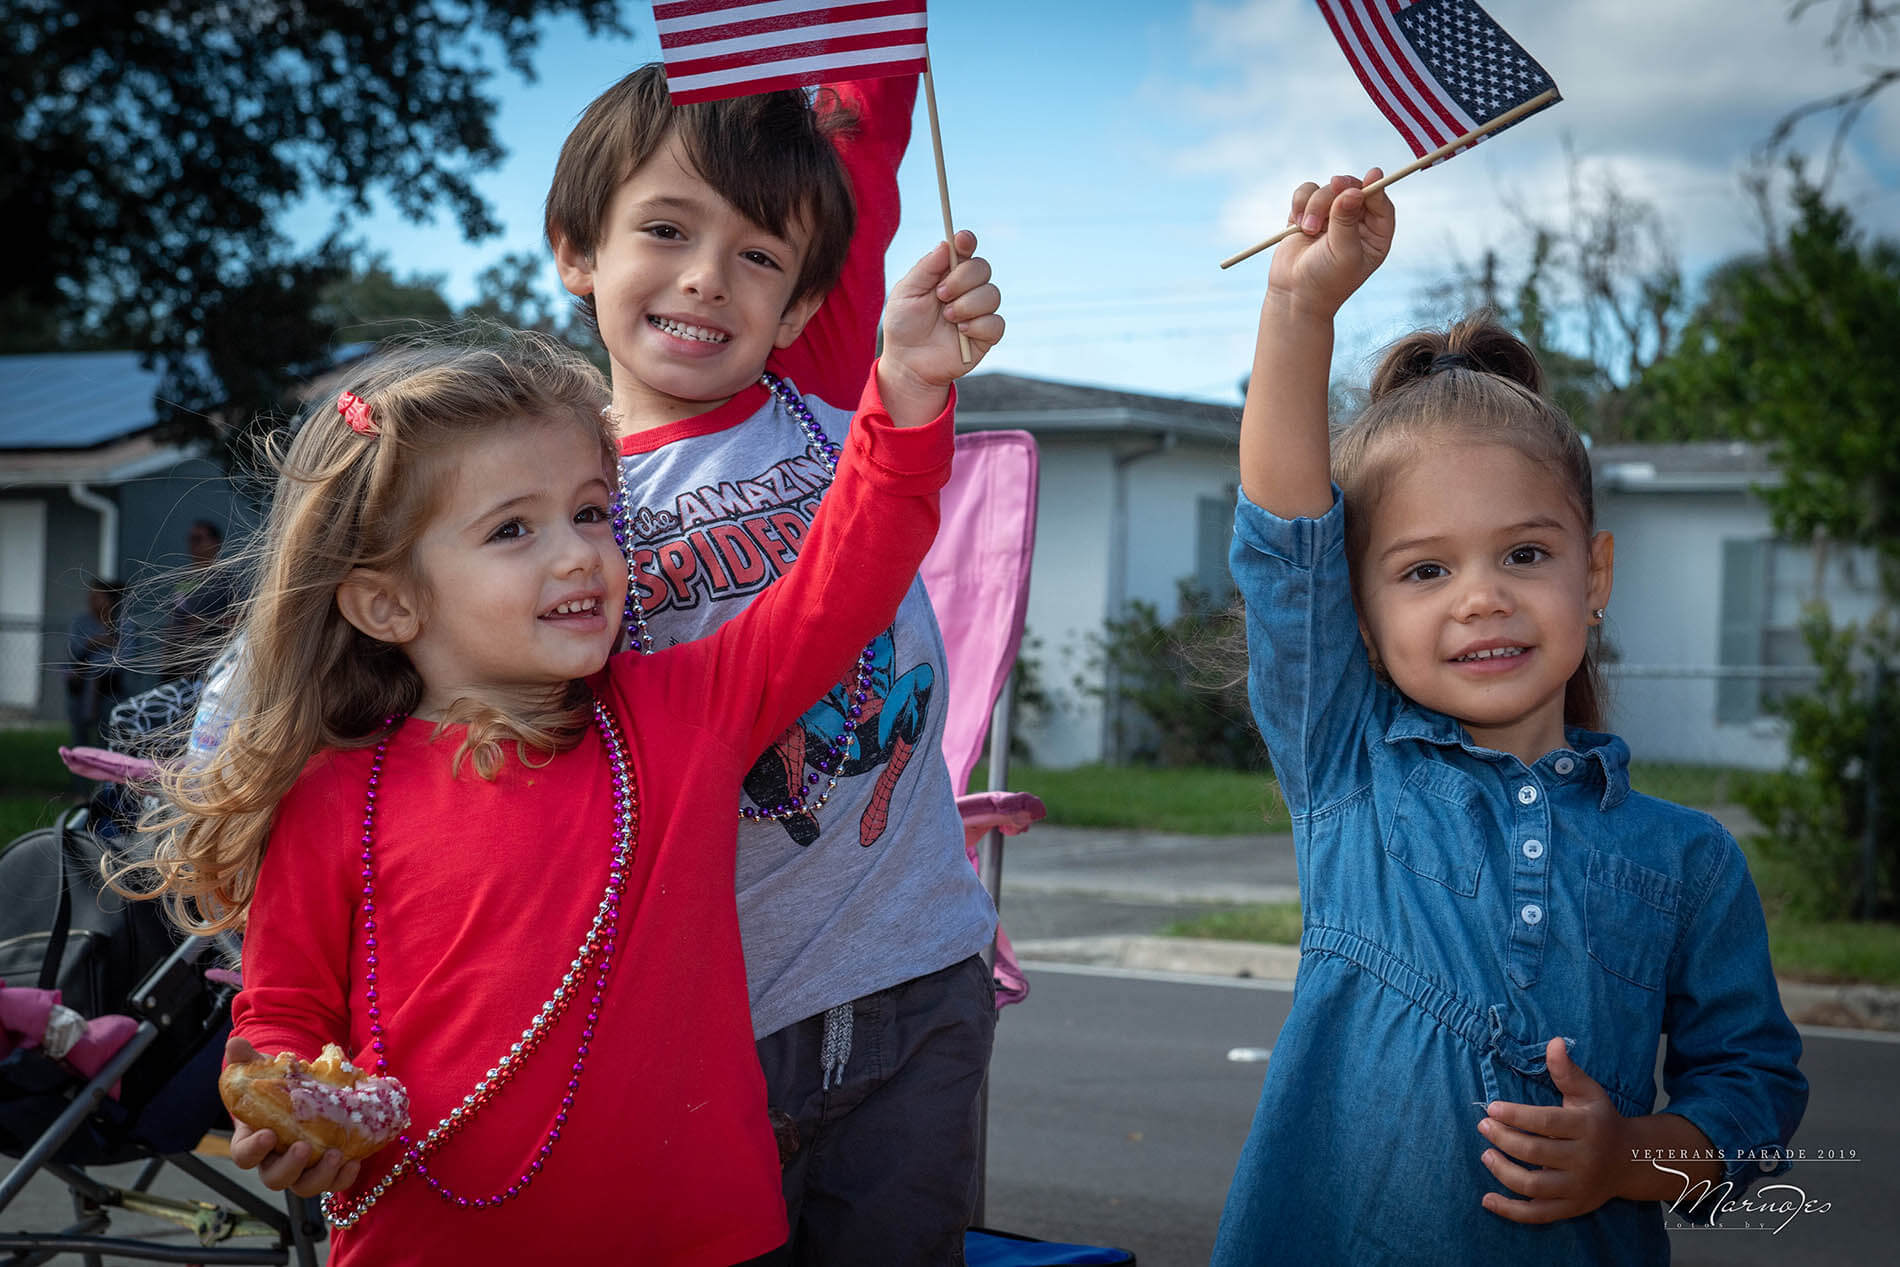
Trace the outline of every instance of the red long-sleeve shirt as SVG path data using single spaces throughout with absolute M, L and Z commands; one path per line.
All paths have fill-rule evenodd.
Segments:
M 888 624 L 931 540 L 952 446 L 951 408 L 927 427 L 899 431 L 883 415 L 873 384 L 866 388 L 836 479 L 790 573 L 713 636 L 650 656 L 618 655 L 594 684 L 615 710 L 634 767 L 638 828 L 614 960 L 578 1096 L 545 1170 L 522 1197 L 490 1210 L 454 1209 L 412 1174 L 399 1180 L 355 1228 L 338 1232 L 332 1264 L 589 1262 L 722 1265 L 775 1248 L 786 1235 L 776 1153 L 754 1048 L 734 901 L 735 799 L 741 777 L 761 749 L 843 674 L 869 637 Z M 538 769 L 511 760 L 493 782 L 449 768 L 462 731 L 411 721 L 390 742 L 377 803 L 375 841 L 380 1008 L 390 1071 L 409 1086 L 417 1139 L 470 1091 L 550 998 L 589 926 L 607 880 L 613 798 L 606 757 L 597 733 Z M 313 1055 L 327 1041 L 340 1041 L 360 1064 L 371 1065 L 358 858 L 370 749 L 320 753 L 279 808 L 246 934 L 245 987 L 234 1006 L 235 1032 L 262 1051 Z M 514 1183 L 541 1144 L 564 1089 L 587 1008 L 587 990 L 494 1102 L 430 1162 L 435 1175 L 461 1192 L 481 1197 Z M 365 1163 L 360 1192 L 398 1159 L 394 1147 Z

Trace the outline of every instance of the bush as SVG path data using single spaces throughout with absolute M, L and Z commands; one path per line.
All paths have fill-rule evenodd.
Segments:
M 1154 603 L 1130 601 L 1122 618 L 1105 621 L 1104 632 L 1094 640 L 1092 661 L 1103 670 L 1105 686 L 1085 688 L 1112 706 L 1118 700 L 1126 707 L 1111 716 L 1121 751 L 1138 762 L 1168 766 L 1196 766 L 1257 771 L 1266 769 L 1266 752 L 1253 723 L 1246 695 L 1244 636 L 1239 606 L 1227 606 L 1190 582 L 1180 583 L 1180 614 L 1164 624 Z
M 1026 730 L 1047 716 L 1052 700 L 1044 680 L 1041 653 L 1044 640 L 1025 628 L 1008 686 L 1010 690 L 1010 731 L 1009 756 L 1011 765 L 1027 764 L 1033 756 L 1026 738 Z M 987 732 L 978 762 L 986 766 L 990 756 L 990 736 Z M 973 778 L 972 789 L 982 786 Z
M 1900 661 L 1900 638 L 1885 624 L 1836 628 L 1818 604 L 1805 613 L 1801 632 L 1820 675 L 1813 691 L 1777 702 L 1773 708 L 1789 720 L 1789 766 L 1785 771 L 1756 777 L 1740 789 L 1741 803 L 1765 830 L 1752 841 L 1772 868 L 1790 913 L 1820 920 L 1895 915 L 1895 860 L 1900 851 L 1900 691 L 1900 678 L 1871 667 Z M 1863 860 L 1869 826 L 1869 782 L 1884 800 L 1873 826 L 1876 867 L 1872 893 L 1866 891 Z

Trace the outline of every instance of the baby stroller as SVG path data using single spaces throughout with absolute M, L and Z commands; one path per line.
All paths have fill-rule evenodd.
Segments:
M 193 1151 L 209 1133 L 230 1129 L 216 1087 L 237 977 L 219 968 L 216 948 L 202 937 L 176 940 L 155 903 L 129 902 L 101 886 L 100 859 L 129 825 L 138 799 L 122 780 L 151 770 L 150 759 L 101 750 L 61 750 L 76 773 L 105 780 L 101 793 L 51 827 L 28 833 L 0 850 L 0 1076 L 0 1152 L 18 1159 L 0 1187 L 0 1267 L 23 1267 L 60 1257 L 210 1264 L 316 1264 L 315 1244 L 327 1234 L 315 1202 L 287 1195 L 281 1205 L 252 1191 Z M 71 1223 L 52 1231 L 20 1230 L 4 1213 L 42 1173 L 66 1185 L 75 1211 Z M 189 1239 L 163 1229 L 144 1238 L 108 1235 L 115 1211 L 153 1216 L 193 1234 Z M 153 1191 L 160 1176 L 188 1176 L 210 1199 L 183 1199 Z M 93 1170 L 138 1164 L 130 1182 L 108 1182 Z M 248 1247 L 227 1241 L 268 1238 Z

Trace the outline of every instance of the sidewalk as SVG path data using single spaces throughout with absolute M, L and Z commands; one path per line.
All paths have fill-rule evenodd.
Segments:
M 1073 828 L 1043 824 L 1005 842 L 1001 909 L 1019 958 L 1161 972 L 1292 981 L 1298 966 L 1297 946 L 1160 936 L 1166 925 L 1227 905 L 1298 901 L 1297 876 L 1290 835 L 1200 837 L 1116 829 Z M 1823 985 L 1781 980 L 1783 1008 L 1801 1025 L 1900 1031 L 1900 989 L 1866 985 Z

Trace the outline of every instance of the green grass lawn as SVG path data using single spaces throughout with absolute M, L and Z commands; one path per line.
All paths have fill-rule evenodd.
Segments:
M 51 824 L 60 812 L 72 804 L 70 776 L 57 756 L 57 745 L 68 741 L 66 729 L 56 726 L 0 727 L 0 846 L 37 827 Z
M 1189 834 L 1225 835 L 1289 831 L 1290 822 L 1271 774 L 1212 769 L 1171 769 L 1093 765 L 1067 769 L 1049 769 L 1016 765 L 1010 768 L 1009 790 L 1037 794 L 1048 808 L 1048 821 L 1055 825 L 1142 829 Z M 979 765 L 969 784 L 974 790 L 986 787 L 987 771 Z
M 1136 829 L 1213 835 L 1290 831 L 1288 816 L 1270 772 L 1253 773 L 1214 769 L 1171 769 L 1093 765 L 1067 769 L 1050 769 L 1013 765 L 1009 780 L 1011 790 L 1035 793 L 1047 804 L 1051 824 Z M 1725 768 L 1638 763 L 1632 767 L 1632 784 L 1640 791 L 1699 809 L 1730 802 L 1743 772 Z M 972 789 L 985 787 L 986 773 L 981 765 L 971 779 Z
M 1819 982 L 1858 982 L 1900 986 L 1900 925 L 1890 923 L 1818 922 L 1777 915 L 1769 918 L 1770 955 L 1778 974 L 1791 979 Z M 1298 943 L 1302 923 L 1297 902 L 1239 906 L 1170 925 L 1164 932 L 1173 936 L 1293 944 Z
M 1737 803 L 1739 786 L 1750 776 L 1748 771 L 1728 767 L 1673 764 L 1632 760 L 1630 768 L 1631 785 L 1635 790 L 1660 799 L 1700 809 Z

